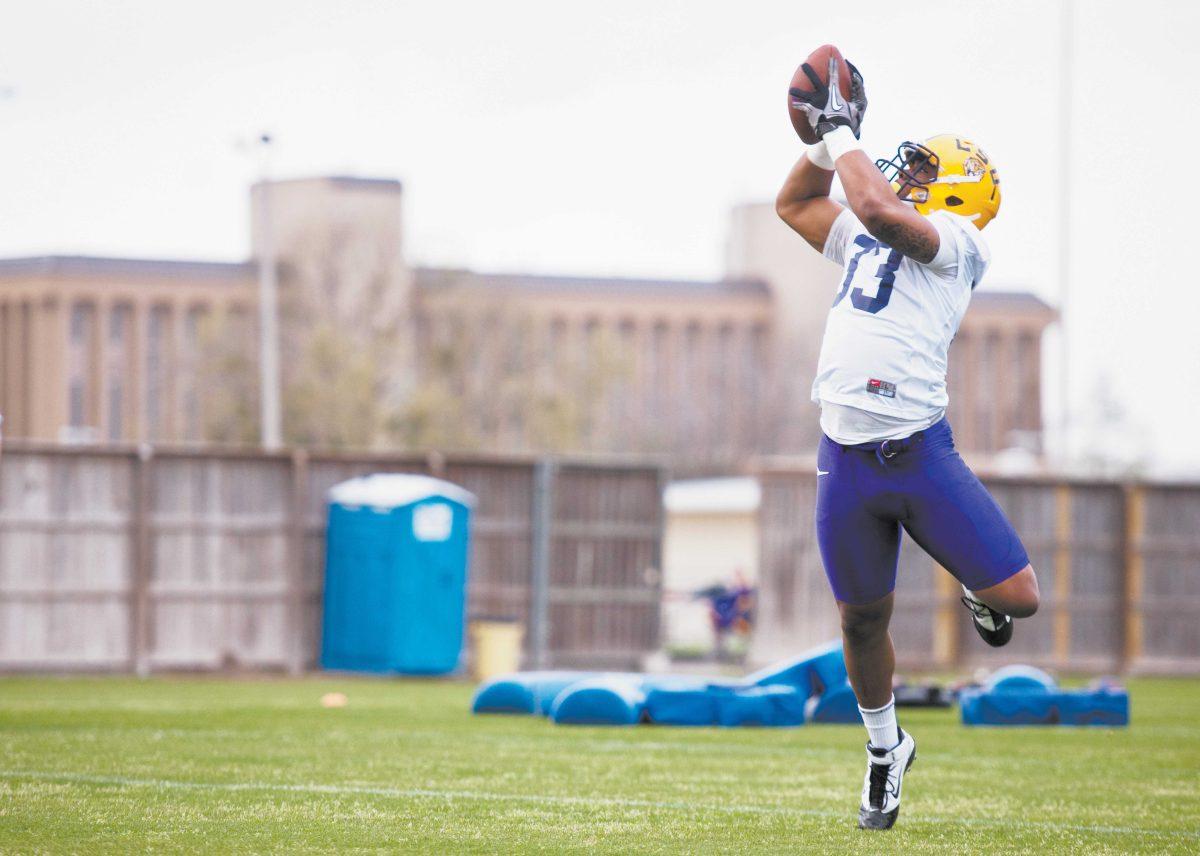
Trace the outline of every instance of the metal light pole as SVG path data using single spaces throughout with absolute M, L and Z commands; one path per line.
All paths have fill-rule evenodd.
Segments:
M 1061 0 L 1059 67 L 1060 82 L 1058 127 L 1059 145 L 1059 189 L 1060 196 L 1058 233 L 1059 329 L 1059 451 L 1062 463 L 1069 466 L 1071 449 L 1071 400 L 1069 332 L 1070 327 L 1067 316 L 1070 298 L 1072 185 L 1071 162 L 1073 57 L 1074 49 L 1074 0 Z
M 259 207 L 258 276 L 259 293 L 261 442 L 266 450 L 277 450 L 282 447 L 280 355 L 278 311 L 278 287 L 271 212 L 271 186 L 268 166 L 272 139 L 268 133 L 260 134 L 257 142 L 261 155 L 259 188 L 261 195 Z

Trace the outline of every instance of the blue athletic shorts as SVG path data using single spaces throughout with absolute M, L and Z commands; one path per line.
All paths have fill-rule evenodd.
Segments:
M 1006 515 L 955 450 L 949 423 L 944 419 L 927 429 L 903 440 L 844 446 L 824 436 L 819 446 L 816 521 L 818 540 L 825 571 L 838 601 L 862 605 L 879 599 L 894 591 L 902 526 L 919 546 L 970 590 L 979 590 L 1002 582 L 1029 564 L 1027 553 Z

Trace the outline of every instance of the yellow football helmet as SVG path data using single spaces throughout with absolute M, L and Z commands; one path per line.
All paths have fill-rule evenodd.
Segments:
M 996 216 L 1001 202 L 1000 180 L 995 165 L 978 145 L 969 139 L 951 134 L 940 134 L 920 143 L 902 142 L 892 160 L 878 159 L 876 163 L 902 200 L 913 203 L 919 213 L 927 215 L 936 210 L 945 210 L 968 218 L 981 230 Z

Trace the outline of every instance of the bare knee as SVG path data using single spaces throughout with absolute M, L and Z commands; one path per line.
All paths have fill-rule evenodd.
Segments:
M 1040 604 L 1040 592 L 1035 572 L 1030 564 L 1012 579 L 1016 584 L 1013 596 L 1014 600 L 1013 609 L 1008 613 L 1014 617 L 1023 618 L 1030 617 L 1036 613 Z
M 975 592 L 982 601 L 995 609 L 1015 618 L 1028 618 L 1036 613 L 1040 604 L 1040 593 L 1036 575 L 1031 565 L 1027 565 L 1024 569 L 998 585 Z
M 892 595 L 868 604 L 859 605 L 839 602 L 842 632 L 847 644 L 854 645 L 871 643 L 886 635 L 892 611 Z

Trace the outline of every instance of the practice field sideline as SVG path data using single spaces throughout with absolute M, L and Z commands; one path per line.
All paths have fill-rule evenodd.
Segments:
M 383 849 L 422 852 L 732 853 L 795 852 L 1195 852 L 1200 850 L 1200 680 L 1131 681 L 1134 725 L 1128 729 L 966 729 L 953 711 L 902 712 L 902 722 L 919 740 L 919 757 L 906 781 L 900 824 L 891 833 L 867 834 L 854 829 L 865 737 L 861 727 L 819 726 L 783 730 L 654 728 L 608 729 L 555 726 L 542 719 L 469 716 L 470 686 L 459 683 L 341 679 L 265 680 L 82 678 L 0 678 L 0 852 L 200 851 L 223 852 Z M 317 699 L 333 689 L 348 693 L 348 707 L 324 710 Z

